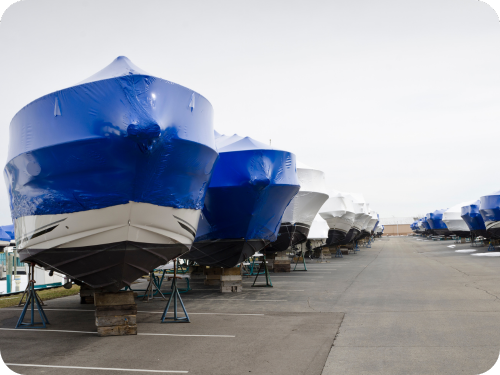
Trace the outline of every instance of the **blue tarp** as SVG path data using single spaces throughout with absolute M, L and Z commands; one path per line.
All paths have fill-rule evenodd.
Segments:
M 440 209 L 442 210 L 437 210 L 426 215 L 426 219 L 431 229 L 436 230 L 446 230 L 448 229 L 446 225 L 442 219 L 443 215 L 443 213 L 447 210 L 445 209 Z
M 482 196 L 480 199 L 480 212 L 485 222 L 495 222 L 500 221 L 500 191 L 495 192 L 489 195 Z
M 241 137 L 237 135 L 229 137 L 216 133 L 216 140 L 219 156 L 206 196 L 202 219 L 200 221 L 196 241 L 219 239 L 264 239 L 272 241 L 276 240 L 284 211 L 289 203 L 299 190 L 300 186 L 296 171 L 296 159 L 294 154 L 286 151 L 276 150 L 265 144 L 248 137 Z
M 486 230 L 485 223 L 482 216 L 479 211 L 480 205 L 480 200 L 478 200 L 474 203 L 461 208 L 461 216 L 463 220 L 464 220 L 471 231 L 476 230 L 474 231 L 481 230 Z
M 44 96 L 32 102 L 18 112 L 11 122 L 8 161 L 4 171 L 8 188 L 13 219 L 24 216 L 68 213 L 102 208 L 126 203 L 132 201 L 177 208 L 201 209 L 217 155 L 213 133 L 213 110 L 211 104 L 201 95 L 187 88 L 150 75 L 136 67 L 125 57 L 119 57 L 105 69 L 80 84 Z

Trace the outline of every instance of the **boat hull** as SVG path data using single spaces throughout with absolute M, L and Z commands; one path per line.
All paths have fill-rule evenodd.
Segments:
M 242 262 L 264 248 L 270 241 L 260 240 L 224 239 L 222 240 L 204 241 L 196 242 L 188 253 L 183 256 L 183 258 L 193 261 L 203 266 L 231 268 Z
M 153 269 L 188 251 L 193 241 L 199 218 L 199 210 L 177 209 L 134 202 L 102 209 L 66 214 L 21 217 L 16 220 L 16 241 L 21 261 L 36 263 L 44 267 L 64 274 L 75 280 L 85 283 L 93 288 L 105 291 L 117 291 Z
M 266 249 L 267 253 L 284 251 L 289 248 L 302 243 L 306 241 L 309 233 L 310 227 L 309 225 L 302 223 L 282 223 L 279 230 L 278 236 L 276 241 L 271 243 Z
M 343 245 L 345 245 L 350 243 L 353 242 L 360 233 L 360 231 L 359 230 L 355 228 L 351 228 L 344 239 L 338 244 Z

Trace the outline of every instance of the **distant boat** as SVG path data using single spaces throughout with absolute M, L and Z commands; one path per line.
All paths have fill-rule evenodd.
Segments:
M 431 227 L 427 219 L 427 217 L 423 217 L 421 220 L 421 225 L 423 229 L 423 233 L 426 235 L 436 234 L 431 228 Z
M 345 193 L 346 198 L 351 198 L 353 204 L 355 215 L 352 227 L 351 228 L 343 240 L 338 243 L 341 245 L 348 244 L 354 241 L 359 238 L 364 227 L 365 222 L 371 217 L 368 213 L 367 206 L 364 199 L 362 195 L 357 193 Z
M 427 214 L 426 217 L 427 222 L 434 233 L 438 235 L 450 236 L 452 233 L 447 227 L 443 220 L 443 213 L 447 210 L 445 209 L 441 209 Z
M 308 238 L 306 242 L 306 249 L 307 247 L 307 243 L 309 243 L 310 250 L 313 250 L 322 246 L 325 245 L 328 235 L 329 227 L 325 220 L 318 214 L 317 214 L 312 222 L 310 230 L 308 234 Z
M 368 223 L 366 230 L 368 232 L 372 235 L 375 229 L 379 222 L 379 215 L 375 211 L 371 211 L 370 213 L 371 217 Z
M 276 240 L 284 212 L 287 206 L 300 189 L 296 171 L 296 159 L 294 154 L 287 151 L 276 150 L 265 144 L 248 137 L 234 135 L 230 137 L 216 134 L 216 142 L 219 153 L 219 160 L 216 165 L 206 195 L 195 244 L 184 257 L 194 261 L 201 265 L 230 268 L 235 266 L 267 245 Z
M 310 167 L 297 161 L 297 174 L 300 185 L 300 189 L 288 206 L 284 212 L 282 221 L 277 240 L 266 249 L 273 252 L 282 251 L 306 241 L 308 237 L 309 230 L 314 218 L 322 206 L 328 198 L 324 172 Z
M 480 199 L 471 203 L 466 204 L 461 207 L 461 216 L 467 225 L 470 231 L 474 238 L 481 236 L 487 238 L 491 237 L 487 232 L 484 220 L 480 212 Z
M 320 215 L 327 223 L 329 227 L 328 239 L 327 240 L 326 245 L 337 245 L 345 239 L 354 222 L 355 215 L 355 211 L 352 199 L 344 193 L 333 191 L 329 194 L 329 198 L 320 209 Z
M 98 73 L 74 86 L 48 94 L 27 105 L 16 114 L 11 123 L 8 162 L 4 171 L 10 197 L 11 213 L 14 221 L 16 243 L 21 261 L 29 261 L 66 275 L 77 283 L 84 283 L 95 289 L 106 291 L 118 291 L 151 270 L 188 251 L 194 239 L 207 188 L 217 156 L 213 133 L 213 109 L 208 100 L 190 89 L 148 74 L 122 56 Z
M 480 213 L 485 223 L 486 230 L 490 238 L 496 239 L 500 239 L 500 191 L 498 191 L 489 195 L 482 196 L 480 199 Z
M 449 231 L 458 236 L 464 238 L 470 237 L 471 233 L 469 228 L 467 224 L 464 220 L 461 215 L 462 207 L 469 204 L 476 202 L 474 200 L 469 202 L 463 202 L 451 207 L 445 211 L 443 213 L 442 219 Z

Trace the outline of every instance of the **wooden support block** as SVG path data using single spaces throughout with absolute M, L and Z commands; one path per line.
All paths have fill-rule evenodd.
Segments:
M 124 325 L 122 326 L 101 327 L 97 327 L 97 332 L 99 337 L 112 336 L 135 335 L 137 335 L 137 325 Z
M 218 267 L 216 268 L 207 268 L 204 270 L 204 274 L 207 275 L 221 275 L 222 273 L 222 268 Z
M 122 315 L 120 316 L 96 316 L 96 326 L 99 327 L 123 326 L 128 326 L 132 325 L 132 326 L 137 324 L 136 319 L 136 315 Z
M 133 292 L 131 291 L 122 291 L 114 293 L 95 293 L 95 306 L 105 306 L 120 305 L 135 304 Z
M 204 285 L 220 285 L 220 279 L 207 279 L 204 281 Z
M 221 276 L 222 275 L 216 275 L 210 274 L 205 276 L 207 280 L 211 279 L 216 280 L 220 280 Z
M 286 264 L 274 264 L 274 271 L 275 273 L 284 272 L 291 272 L 291 267 L 290 263 Z
M 241 268 L 239 267 L 234 267 L 232 268 L 223 268 L 222 271 L 222 275 L 241 275 Z
M 283 260 L 275 259 L 273 263 L 274 265 L 275 266 L 276 266 L 280 264 L 284 265 L 292 263 L 290 259 Z
M 126 305 L 104 306 L 97 306 L 95 312 L 96 317 L 110 316 L 127 315 L 137 315 L 137 304 L 131 304 L 130 305 Z
M 242 281 L 242 276 L 240 275 L 221 275 L 220 277 L 220 281 L 222 282 L 229 281 Z

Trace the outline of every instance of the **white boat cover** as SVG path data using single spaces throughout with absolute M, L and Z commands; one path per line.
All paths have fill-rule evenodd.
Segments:
M 324 240 L 328 238 L 328 233 L 329 227 L 325 220 L 318 214 L 317 214 L 314 219 L 311 225 L 311 227 L 308 235 L 308 239 L 314 240 L 312 239 Z
M 300 190 L 287 207 L 283 215 L 282 222 L 295 224 L 296 223 L 306 224 L 307 226 L 311 225 L 315 217 L 322 206 L 328 198 L 328 196 L 324 172 L 310 167 L 297 161 L 297 174 L 300 184 Z
M 374 232 L 377 233 L 381 233 L 383 231 L 384 227 L 382 224 L 378 224 Z
M 331 191 L 329 195 L 330 197 L 320 209 L 320 215 L 327 223 L 330 229 L 342 231 L 347 233 L 353 225 L 355 217 L 355 211 L 353 202 L 351 197 L 344 193 L 336 191 Z
M 365 205 L 365 209 L 366 215 L 364 219 L 364 222 L 362 222 L 361 229 L 363 230 L 367 230 L 368 224 L 371 219 L 369 204 L 370 203 L 366 203 Z
M 456 205 L 446 210 L 443 214 L 442 219 L 446 225 L 448 229 L 452 232 L 470 232 L 470 229 L 462 218 L 461 215 L 461 207 L 470 205 L 476 202 L 478 200 L 470 200 L 472 201 L 463 202 Z
M 371 217 L 366 228 L 367 231 L 370 232 L 374 230 L 376 224 L 379 220 L 378 219 L 378 215 L 375 211 L 371 211 L 370 214 Z
M 353 205 L 355 214 L 355 218 L 353 224 L 354 228 L 361 232 L 365 223 L 371 217 L 368 213 L 367 205 L 362 194 L 354 193 L 349 193 L 349 195 L 353 201 Z

